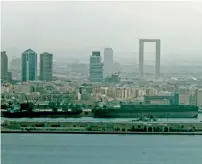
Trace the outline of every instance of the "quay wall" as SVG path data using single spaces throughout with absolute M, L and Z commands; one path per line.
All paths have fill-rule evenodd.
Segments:
M 168 123 L 146 122 L 95 122 L 57 122 L 53 121 L 49 122 L 39 122 L 35 121 L 31 122 L 23 121 L 5 121 L 3 125 L 2 124 L 2 129 L 13 130 L 19 130 L 23 131 L 30 130 L 34 131 L 38 130 L 43 131 L 74 131 L 87 131 L 118 132 L 202 132 L 202 123 Z

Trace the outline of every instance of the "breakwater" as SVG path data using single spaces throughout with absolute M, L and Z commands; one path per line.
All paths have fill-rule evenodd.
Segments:
M 3 122 L 1 131 L 4 133 L 21 133 L 19 132 L 26 133 L 30 132 L 37 133 L 75 133 L 80 134 L 84 133 L 91 134 L 143 134 L 141 133 L 148 134 L 201 134 L 202 132 L 202 123 L 174 123 L 140 122 L 67 122 L 69 121 L 63 122 L 59 122 L 54 121 L 50 122 L 46 122 L 28 121 L 30 122 L 24 121 L 5 121 Z

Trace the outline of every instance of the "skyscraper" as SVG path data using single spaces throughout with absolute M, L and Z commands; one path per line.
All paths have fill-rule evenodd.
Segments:
M 113 73 L 113 65 L 114 67 L 113 58 L 113 49 L 111 48 L 105 48 L 104 51 L 104 75 L 106 76 Z
M 37 55 L 33 50 L 29 49 L 25 51 L 24 51 L 22 55 L 22 76 L 21 74 L 22 81 L 32 81 L 36 80 L 37 74 Z
M 52 81 L 52 77 L 53 69 L 52 71 L 53 65 L 53 55 L 47 52 L 43 52 L 45 53 L 40 54 L 40 80 L 45 81 Z
M 94 51 L 93 53 L 92 51 L 92 56 L 90 56 L 90 81 L 93 82 L 102 82 L 103 80 L 103 65 L 101 61 L 101 59 L 100 52 L 96 51 Z
M 7 76 L 8 68 L 8 58 L 6 52 L 7 51 L 2 51 L 1 54 L 1 79 L 6 80 Z

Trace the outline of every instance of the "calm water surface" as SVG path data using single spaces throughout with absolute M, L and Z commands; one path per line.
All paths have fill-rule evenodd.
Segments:
M 202 136 L 181 136 L 141 135 L 96 135 L 50 134 L 2 134 L 2 151 L 1 149 L 2 157 L 2 164 L 54 164 L 58 163 L 63 164 L 202 164 Z

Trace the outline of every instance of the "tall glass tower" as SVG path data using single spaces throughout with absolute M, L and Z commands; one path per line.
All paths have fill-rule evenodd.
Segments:
M 2 51 L 1 54 L 1 78 L 2 80 L 6 80 L 8 69 L 8 59 L 7 55 L 5 51 Z
M 37 74 L 37 55 L 33 50 L 29 49 L 25 51 L 24 51 L 22 55 L 22 76 L 21 74 L 22 81 L 32 81 L 36 80 Z
M 102 82 L 103 80 L 103 65 L 101 61 L 101 59 L 100 52 L 96 51 L 94 51 L 93 53 L 92 51 L 92 56 L 90 56 L 90 81 L 93 82 Z
M 40 80 L 45 81 L 52 81 L 52 77 L 53 69 L 52 70 L 53 64 L 53 55 L 47 52 L 43 52 L 45 53 L 40 54 Z

